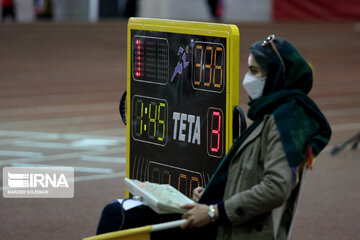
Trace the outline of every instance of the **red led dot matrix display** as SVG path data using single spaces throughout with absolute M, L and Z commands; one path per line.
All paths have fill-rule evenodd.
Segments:
M 134 80 L 162 84 L 166 84 L 168 80 L 169 70 L 169 55 L 168 43 L 166 39 L 162 38 L 157 38 L 141 36 L 135 36 L 133 40 L 133 52 L 132 50 L 133 68 L 132 66 L 133 72 Z

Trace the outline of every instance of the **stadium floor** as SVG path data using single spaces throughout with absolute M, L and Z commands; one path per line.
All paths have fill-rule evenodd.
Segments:
M 59 24 L 44 23 L 28 24 L 0 24 L 0 166 L 38 166 L 35 164 L 75 166 L 75 197 L 71 199 L 8 199 L 0 197 L 0 239 L 77 239 L 93 235 L 103 206 L 114 199 L 125 196 L 124 187 L 121 179 L 125 174 L 126 131 L 118 113 L 118 102 L 126 86 L 126 21 L 94 24 L 73 23 Z M 294 44 L 315 69 L 315 82 L 310 96 L 315 100 L 328 118 L 334 131 L 330 144 L 316 160 L 314 169 L 308 174 L 296 221 L 292 239 L 357 239 L 359 234 L 360 198 L 360 150 L 345 150 L 333 157 L 330 153 L 332 147 L 340 144 L 360 131 L 360 24 L 352 23 L 307 23 L 238 24 L 240 32 L 240 79 L 246 71 L 248 47 L 252 42 L 263 39 L 272 32 L 287 39 Z M 247 111 L 247 97 L 244 90 L 240 88 L 240 106 Z

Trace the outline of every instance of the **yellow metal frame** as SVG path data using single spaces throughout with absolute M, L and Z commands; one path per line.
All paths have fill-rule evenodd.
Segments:
M 131 103 L 131 88 L 130 90 L 131 82 L 131 30 L 139 30 L 165 32 L 173 33 L 198 35 L 220 37 L 226 38 L 227 49 L 226 50 L 226 78 L 227 82 L 226 87 L 226 120 L 226 152 L 229 150 L 233 142 L 233 132 L 232 134 L 233 125 L 232 121 L 233 110 L 236 105 L 238 105 L 239 97 L 239 48 L 240 36 L 239 31 L 236 25 L 199 22 L 171 20 L 144 18 L 130 18 L 128 24 L 127 53 L 127 111 L 126 115 L 128 120 L 127 129 L 127 159 L 126 174 L 128 178 L 130 175 L 130 166 L 129 162 L 130 156 L 130 145 L 131 131 L 130 127 L 131 111 L 130 107 Z

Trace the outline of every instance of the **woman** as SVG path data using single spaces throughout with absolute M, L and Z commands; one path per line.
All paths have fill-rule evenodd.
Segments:
M 184 231 L 177 229 L 162 234 L 172 234 L 171 237 L 178 236 L 182 239 L 186 235 L 195 239 L 203 238 L 222 239 L 286 239 L 293 214 L 294 201 L 297 197 L 297 192 L 300 174 L 304 166 L 311 167 L 313 157 L 320 153 L 330 139 L 331 129 L 326 119 L 316 105 L 307 95 L 312 87 L 312 69 L 293 46 L 285 40 L 271 35 L 264 41 L 254 43 L 250 48 L 250 55 L 248 59 L 249 70 L 244 78 L 243 85 L 250 98 L 248 116 L 253 122 L 245 132 L 236 140 L 228 153 L 219 165 L 212 178 L 206 188 L 197 188 L 194 192 L 194 197 L 199 203 L 182 206 L 190 210 L 181 217 L 188 219 L 181 227 Z M 167 219 L 160 219 L 156 216 L 147 215 L 159 222 Z M 175 215 L 169 215 L 167 220 L 179 218 Z M 143 216 L 140 211 L 136 210 L 138 215 Z

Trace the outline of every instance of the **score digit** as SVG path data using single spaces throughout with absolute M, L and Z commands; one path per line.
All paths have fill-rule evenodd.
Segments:
M 156 126 L 157 110 L 157 106 L 155 102 L 150 102 L 149 107 L 149 128 L 148 135 L 150 139 L 154 139 L 156 135 Z M 153 113 L 154 115 L 152 119 L 152 117 Z M 152 110 L 153 109 L 155 110 Z
M 208 138 L 207 145 L 208 154 L 211 156 L 218 157 L 222 157 L 223 153 L 223 113 L 221 109 L 213 108 L 209 108 L 208 113 L 208 132 L 207 130 Z

